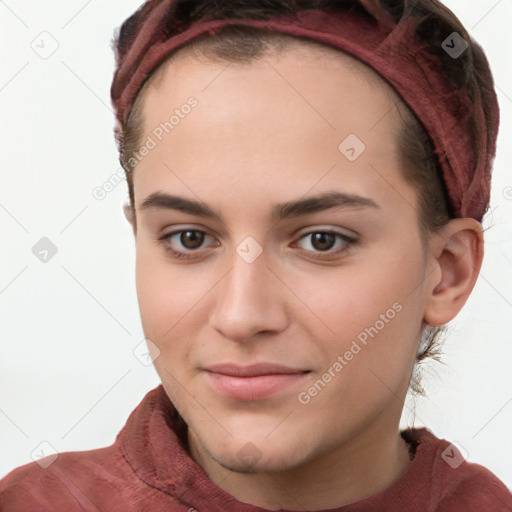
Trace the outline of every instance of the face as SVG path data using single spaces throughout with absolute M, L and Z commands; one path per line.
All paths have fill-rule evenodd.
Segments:
M 295 49 L 243 65 L 198 62 L 184 53 L 169 63 L 162 77 L 146 90 L 143 105 L 145 154 L 133 174 L 136 218 L 136 283 L 144 334 L 160 351 L 153 363 L 169 396 L 189 426 L 189 436 L 203 452 L 223 466 L 238 471 L 275 471 L 295 468 L 346 447 L 358 437 L 397 427 L 410 376 L 421 333 L 425 300 L 425 262 L 416 209 L 416 193 L 401 175 L 396 140 L 401 126 L 390 89 L 351 61 L 320 49 Z M 165 124 L 173 114 L 172 129 Z

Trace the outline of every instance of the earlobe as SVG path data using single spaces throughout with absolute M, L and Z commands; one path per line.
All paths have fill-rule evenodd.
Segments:
M 424 317 L 425 322 L 431 325 L 444 325 L 453 319 L 463 307 L 473 289 L 479 274 L 483 258 L 484 240 L 482 226 L 478 221 L 468 218 L 452 219 L 437 235 L 432 247 L 434 262 L 437 271 L 431 272 L 429 280 L 429 290 Z

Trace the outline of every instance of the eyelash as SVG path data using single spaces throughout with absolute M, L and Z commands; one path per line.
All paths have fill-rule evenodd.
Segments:
M 325 259 L 325 254 L 329 257 L 340 256 L 349 250 L 351 246 L 357 242 L 357 239 L 337 231 L 326 229 L 328 230 L 318 230 L 310 231 L 300 236 L 299 240 L 315 234 L 330 234 L 336 236 L 342 240 L 345 244 L 340 248 L 323 252 L 318 252 L 319 256 L 310 256 L 315 259 Z M 210 236 L 205 231 L 194 229 L 182 229 L 164 235 L 158 239 L 165 249 L 173 258 L 186 260 L 195 258 L 197 257 L 191 254 L 200 250 L 194 250 L 190 253 L 177 251 L 171 248 L 167 241 L 176 235 L 179 235 L 188 231 L 205 234 L 206 236 Z

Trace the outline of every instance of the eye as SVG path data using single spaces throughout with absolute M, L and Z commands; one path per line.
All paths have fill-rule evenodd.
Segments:
M 305 251 L 316 253 L 310 255 L 314 258 L 322 258 L 340 255 L 349 250 L 351 246 L 357 242 L 357 239 L 340 232 L 332 230 L 319 230 L 306 233 L 300 237 L 298 244 L 303 240 L 309 240 L 305 245 Z M 199 250 L 203 245 L 206 239 L 214 239 L 204 231 L 193 229 L 182 229 L 165 234 L 158 239 L 165 249 L 173 258 L 180 259 L 189 259 L 198 257 Z
M 305 244 L 307 252 L 316 252 L 318 255 L 311 255 L 314 257 L 320 257 L 324 254 L 327 256 L 339 255 L 349 250 L 351 246 L 357 242 L 357 239 L 340 232 L 332 230 L 319 230 L 309 232 L 303 235 L 299 241 L 305 240 L 308 242 Z
M 166 234 L 159 238 L 159 240 L 163 245 L 166 251 L 168 251 L 173 257 L 186 259 L 196 257 L 192 254 L 187 253 L 199 252 L 197 251 L 201 246 L 206 238 L 213 238 L 203 231 L 192 229 L 185 229 Z

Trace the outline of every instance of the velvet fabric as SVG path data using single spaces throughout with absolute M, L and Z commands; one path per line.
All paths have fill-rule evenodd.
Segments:
M 187 426 L 160 385 L 148 393 L 133 412 L 111 446 L 92 450 L 60 453 L 55 461 L 45 469 L 40 465 L 44 459 L 16 468 L 0 481 L 0 511 L 5 512 L 255 512 L 262 512 L 266 509 L 241 502 L 214 484 L 203 470 L 187 453 Z M 503 512 L 512 510 L 512 495 L 498 478 L 484 467 L 462 460 L 460 452 L 447 441 L 439 439 L 426 428 L 404 430 L 402 434 L 415 454 L 410 465 L 402 476 L 384 491 L 357 502 L 329 510 L 329 512 L 462 512 Z
M 212 35 L 222 27 L 232 24 L 255 27 L 321 42 L 343 51 L 364 62 L 389 82 L 423 124 L 431 138 L 442 169 L 442 176 L 454 217 L 471 217 L 481 221 L 489 205 L 491 172 L 495 153 L 499 119 L 499 110 L 495 90 L 491 91 L 493 100 L 488 117 L 491 130 L 489 138 L 480 93 L 472 99 L 449 83 L 441 71 L 438 57 L 431 54 L 414 35 L 418 19 L 405 15 L 397 23 L 390 17 L 377 23 L 351 11 L 330 12 L 314 9 L 300 11 L 295 15 L 287 15 L 269 19 L 200 20 L 184 30 L 175 26 L 171 13 L 176 0 L 152 0 L 140 7 L 139 26 L 134 27 L 129 24 L 125 28 L 130 34 L 118 39 L 115 45 L 117 67 L 111 89 L 111 97 L 117 120 L 115 130 L 117 141 L 122 138 L 123 128 L 137 93 L 156 66 L 174 51 L 201 35 L 208 34 Z M 481 131 L 478 140 L 474 140 L 469 123 L 470 114 L 475 114 Z M 368 10 L 372 11 L 371 0 L 360 0 Z M 448 46 L 455 45 L 455 40 L 448 39 Z M 349 134 L 340 134 L 340 142 Z M 487 59 L 484 65 L 489 69 Z

